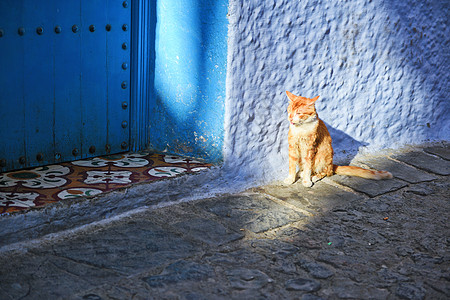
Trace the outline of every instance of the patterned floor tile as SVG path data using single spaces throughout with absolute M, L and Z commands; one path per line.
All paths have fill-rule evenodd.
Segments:
M 36 208 L 65 199 L 71 199 L 83 197 L 92 197 L 101 193 L 128 186 L 135 183 L 152 181 L 175 176 L 185 173 L 197 172 L 208 168 L 212 165 L 182 157 L 146 152 L 138 153 L 129 153 L 117 154 L 40 167 L 3 173 L 0 173 L 0 214 L 16 212 Z

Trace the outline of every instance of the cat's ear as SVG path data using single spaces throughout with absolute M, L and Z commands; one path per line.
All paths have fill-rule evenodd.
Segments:
M 309 99 L 308 104 L 308 105 L 312 105 L 313 104 L 317 101 L 320 96 L 316 96 L 316 97 Z
M 297 96 L 288 91 L 286 91 L 286 93 L 290 101 L 295 101 L 297 97 Z

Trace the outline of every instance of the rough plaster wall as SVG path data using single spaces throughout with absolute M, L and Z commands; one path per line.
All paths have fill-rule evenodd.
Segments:
M 227 97 L 225 124 L 225 168 L 237 179 L 260 183 L 284 177 L 287 172 L 287 140 L 288 122 L 286 118 L 287 99 L 285 90 L 308 97 L 321 96 L 316 105 L 320 116 L 328 126 L 332 136 L 337 158 L 362 150 L 370 151 L 433 140 L 450 140 L 449 93 L 449 10 L 447 1 L 379 0 L 339 1 L 299 0 L 229 0 L 229 23 Z

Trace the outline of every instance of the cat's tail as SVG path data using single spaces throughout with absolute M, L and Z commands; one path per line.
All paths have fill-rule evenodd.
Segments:
M 359 167 L 353 166 L 341 166 L 333 165 L 333 168 L 334 174 L 341 175 L 355 176 L 364 178 L 369 179 L 380 180 L 385 179 L 389 179 L 393 178 L 393 176 L 390 172 L 386 171 L 370 170 Z

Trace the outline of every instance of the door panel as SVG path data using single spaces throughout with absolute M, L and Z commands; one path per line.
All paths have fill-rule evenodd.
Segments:
M 0 8 L 0 171 L 16 169 L 124 151 L 128 150 L 129 138 L 129 71 L 130 53 L 129 49 L 123 49 L 122 44 L 130 44 L 130 27 L 131 22 L 130 1 L 102 0 L 37 1 L 33 0 L 1 0 Z
M 113 152 L 119 152 L 129 148 L 129 117 L 130 115 L 128 106 L 130 97 L 130 53 L 131 9 L 124 9 L 125 13 L 119 14 L 115 14 L 115 6 L 109 5 L 107 13 L 108 19 L 112 29 L 106 34 L 107 56 L 108 84 L 108 95 L 114 95 L 114 97 L 108 97 L 108 104 L 107 108 L 110 116 L 107 128 L 108 132 L 108 144 L 110 144 Z M 122 143 L 110 143 L 115 140 L 118 140 Z M 125 42 L 126 47 L 122 47 Z M 147 112 L 143 111 L 141 113 L 145 114 Z M 119 120 L 114 122 L 110 120 Z
M 71 27 L 81 24 L 81 1 L 66 1 L 64 5 L 57 8 L 55 14 L 54 31 L 55 29 L 54 54 L 55 109 L 55 112 L 64 112 L 55 114 L 55 138 L 55 155 L 62 154 L 72 154 L 74 149 L 80 150 L 79 148 L 82 143 L 82 113 L 77 113 L 80 109 L 82 103 L 81 92 L 81 83 L 80 79 L 81 73 L 81 37 L 79 32 L 73 32 Z M 82 156 L 81 153 L 74 159 Z M 60 34 L 55 32 L 61 30 Z
M 96 152 L 105 150 L 105 146 L 107 143 L 107 114 L 98 112 L 107 112 L 107 77 L 103 75 L 106 73 L 106 32 L 105 28 L 107 19 L 106 16 L 106 8 L 103 3 L 107 1 L 97 0 L 87 0 L 81 2 L 81 27 L 80 34 L 82 42 L 81 61 L 81 96 L 88 101 L 82 101 L 82 130 L 83 134 L 82 153 L 88 153 L 88 149 L 94 145 Z M 94 25 L 94 30 L 89 28 Z
M 5 0 L 0 2 L 1 23 L 0 28 L 0 118 L 0 133 L 1 137 L 0 144 L 1 148 L 0 157 L 0 166 L 13 165 L 10 161 L 14 153 L 14 160 L 16 165 L 19 165 L 19 158 L 25 159 L 25 110 L 23 85 L 24 73 L 24 45 L 23 40 L 18 34 L 17 20 L 21 20 L 22 16 L 22 5 L 14 5 L 16 0 Z M 8 9 L 9 13 L 4 16 L 1 12 Z M 10 70 L 16 70 L 11 73 Z
M 23 84 L 24 96 L 25 135 L 26 147 L 26 163 L 36 161 L 38 154 L 42 155 L 42 163 L 48 163 L 54 151 L 54 143 L 53 134 L 54 124 L 53 120 L 54 110 L 54 95 L 53 60 L 54 53 L 53 40 L 54 39 L 50 29 L 53 25 L 54 3 L 50 2 L 44 6 L 40 1 L 24 1 L 22 20 L 25 31 L 24 35 L 20 37 L 25 51 L 23 56 L 25 72 Z

